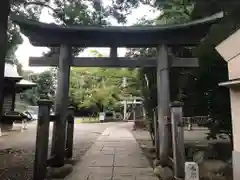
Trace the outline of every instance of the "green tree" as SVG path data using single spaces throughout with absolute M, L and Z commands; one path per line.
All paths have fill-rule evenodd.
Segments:
M 195 115 L 209 115 L 212 119 L 208 125 L 210 132 L 209 137 L 216 137 L 217 134 L 222 133 L 227 133 L 231 138 L 232 134 L 229 100 L 229 95 L 228 90 L 218 86 L 219 83 L 227 80 L 227 68 L 226 64 L 223 60 L 217 53 L 214 47 L 219 43 L 226 38 L 239 27 L 239 19 L 238 15 L 240 4 L 233 0 L 227 1 L 217 1 L 213 0 L 209 1 L 203 0 L 194 0 L 190 1 L 180 0 L 159 0 L 154 2 L 154 6 L 162 10 L 162 14 L 158 19 L 157 23 L 164 24 L 184 22 L 201 18 L 206 17 L 218 12 L 223 11 L 225 16 L 220 22 L 212 26 L 209 32 L 202 43 L 195 49 L 188 51 L 190 50 L 176 48 L 172 49 L 174 54 L 188 56 L 189 52 L 200 59 L 200 67 L 194 70 L 171 69 L 171 77 L 175 77 L 171 84 L 171 89 L 172 89 L 171 96 L 172 100 L 182 100 L 185 105 L 185 114 L 190 116 Z M 151 74 L 151 72 L 146 72 L 143 68 L 142 81 L 145 82 L 144 75 Z M 182 74 L 177 79 L 177 75 Z M 176 82 L 180 82 L 177 85 Z
M 47 97 L 51 100 L 53 100 L 55 96 L 56 78 L 56 72 L 53 68 L 52 70 L 48 70 L 38 74 L 35 73 L 31 74 L 28 75 L 29 79 L 33 82 L 37 84 L 37 86 L 33 88 L 22 93 L 22 97 L 24 100 L 32 105 L 37 105 L 37 101 L 44 96 L 49 96 Z
M 138 87 L 137 76 L 137 71 L 130 70 L 126 69 L 104 68 L 72 68 L 70 80 L 70 98 L 73 103 L 80 108 L 83 107 L 94 107 L 98 110 L 102 110 L 104 106 L 104 108 L 114 108 L 119 100 L 124 96 L 138 96 L 140 92 Z M 127 76 L 128 80 L 128 84 L 127 88 L 122 88 L 122 78 Z
M 209 137 L 216 138 L 216 134 L 223 133 L 228 134 L 232 141 L 232 130 L 230 108 L 230 101 L 228 89 L 218 86 L 219 83 L 228 80 L 227 64 L 217 52 L 216 53 L 215 46 L 217 45 L 235 31 L 239 28 L 240 23 L 240 19 L 237 15 L 240 9 L 240 4 L 236 1 L 232 0 L 228 1 L 212 1 L 197 1 L 194 9 L 192 15 L 192 19 L 204 17 L 220 11 L 224 11 L 224 18 L 218 23 L 212 26 L 208 34 L 205 38 L 204 42 L 196 49 L 195 54 L 199 57 L 200 61 L 200 68 L 198 74 L 197 88 L 199 89 L 199 96 L 198 100 L 203 106 L 208 107 L 208 112 L 212 119 L 207 125 L 210 130 Z
M 156 67 L 153 68 L 140 68 L 139 71 L 138 76 L 141 81 L 141 92 L 144 97 L 144 105 L 146 112 L 147 119 L 149 123 L 149 130 L 152 135 L 154 130 L 153 127 L 153 109 L 155 109 L 157 105 L 157 92 Z M 169 0 L 171 1 L 157 2 L 157 1 L 152 5 L 162 11 L 159 17 L 155 20 L 155 24 L 161 25 L 168 24 L 173 24 L 187 22 L 190 18 L 190 14 L 192 10 L 192 3 L 183 4 L 181 0 Z M 186 70 L 177 68 L 178 69 L 172 69 L 170 74 L 171 84 L 170 83 L 171 91 L 171 100 L 183 100 L 183 93 L 182 95 L 183 89 L 187 86 L 184 86 L 184 80 L 187 77 L 181 74 L 186 74 Z M 131 49 L 126 55 L 132 57 L 137 57 L 141 56 L 146 57 L 157 57 L 156 48 L 142 48 L 140 49 Z M 175 55 L 186 56 L 186 53 L 189 57 L 189 52 L 183 52 L 187 50 L 180 48 L 173 48 L 172 51 Z M 154 22 L 143 20 L 139 23 L 146 24 L 154 24 Z
M 14 0 L 16 1 L 11 1 L 11 6 L 10 11 L 11 9 L 11 14 L 16 14 L 21 15 L 28 18 L 35 19 L 39 19 L 41 13 L 42 7 L 40 6 L 27 6 L 28 3 L 33 2 L 30 0 Z M 19 29 L 11 20 L 11 18 L 9 18 L 8 23 L 8 29 L 7 33 L 8 39 L 7 48 L 6 59 L 9 61 L 16 61 L 15 52 L 17 49 L 17 45 L 22 43 L 23 41 L 21 37 Z M 43 0 L 39 0 L 39 2 L 43 3 L 47 3 L 47 1 Z
M 70 81 L 70 97 L 72 104 L 80 108 L 85 108 L 92 107 L 99 111 L 115 108 L 122 97 L 127 96 L 140 96 L 139 81 L 137 78 L 137 70 L 128 69 L 122 68 L 72 68 L 71 72 Z M 122 85 L 123 77 L 128 78 L 128 85 L 124 89 Z M 90 52 L 96 57 L 101 57 L 104 56 L 95 50 Z

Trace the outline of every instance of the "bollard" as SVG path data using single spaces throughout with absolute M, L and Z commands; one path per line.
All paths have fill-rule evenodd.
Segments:
M 174 169 L 174 173 L 175 179 L 183 179 L 185 175 L 185 158 L 184 139 L 184 125 L 182 115 L 182 103 L 180 102 L 175 102 L 171 104 L 171 113 L 172 133 L 172 139 L 173 149 Z
M 73 145 L 74 129 L 74 107 L 69 107 L 68 110 L 67 122 L 66 135 L 66 158 L 72 158 L 73 154 Z
M 188 117 L 188 131 L 192 131 L 192 122 L 191 117 Z
M 154 133 L 155 139 L 154 137 L 155 141 L 155 145 L 156 155 L 156 159 L 159 160 L 160 151 L 159 147 L 160 149 L 159 134 L 158 121 L 157 122 L 157 118 L 158 120 L 156 111 L 155 109 L 153 113 L 154 115 L 153 114 L 154 126 Z
M 38 103 L 39 108 L 38 117 L 37 129 L 36 144 L 35 157 L 33 175 L 33 180 L 44 180 L 46 175 L 47 169 L 48 146 L 49 132 L 50 112 L 50 108 L 52 104 L 52 102 L 48 100 L 42 100 L 38 101 Z

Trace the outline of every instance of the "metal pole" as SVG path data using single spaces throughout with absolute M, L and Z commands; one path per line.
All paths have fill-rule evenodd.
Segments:
M 67 128 L 66 143 L 66 158 L 72 158 L 73 154 L 73 146 L 74 130 L 74 107 L 69 107 L 68 110 L 69 111 L 68 114 Z
M 160 159 L 160 163 L 162 166 L 167 165 L 169 152 L 170 138 L 168 118 L 170 115 L 169 105 L 170 103 L 170 92 L 169 71 L 169 64 L 167 48 L 165 45 L 160 45 L 158 48 L 157 70 L 157 92 L 158 104 L 157 108 L 158 112 L 158 122 L 159 130 L 160 152 L 159 157 Z
M 171 114 L 172 132 L 173 151 L 174 165 L 174 173 L 175 179 L 183 179 L 185 174 L 185 158 L 184 139 L 184 125 L 182 115 L 182 103 L 180 102 L 175 102 L 171 104 Z
M 48 100 L 40 100 L 38 103 L 39 109 L 38 118 L 37 129 L 36 144 L 35 157 L 33 175 L 33 180 L 44 180 L 46 175 L 47 167 L 48 147 L 49 132 L 50 112 L 50 108 L 52 104 L 52 102 Z
M 71 46 L 63 45 L 61 45 L 59 58 L 58 81 L 56 93 L 55 106 L 55 111 L 57 118 L 56 122 L 54 122 L 53 133 L 52 145 L 52 149 L 51 153 L 53 157 L 54 166 L 59 167 L 63 166 L 64 165 L 66 134 L 66 123 L 67 119 L 68 99 L 69 87 L 70 65 L 72 56 L 71 52 L 72 52 Z
M 155 109 L 153 113 L 154 127 L 154 133 L 155 139 L 154 137 L 155 141 L 155 145 L 156 155 L 156 159 L 159 160 L 159 155 L 160 149 L 159 151 L 160 146 L 159 137 L 159 129 L 158 125 L 157 116 L 156 110 Z

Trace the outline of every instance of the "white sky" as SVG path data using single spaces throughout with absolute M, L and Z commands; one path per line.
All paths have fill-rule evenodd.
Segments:
M 29 57 L 32 56 L 38 57 L 42 56 L 43 52 L 47 52 L 49 48 L 43 47 L 35 47 L 31 45 L 27 37 L 23 35 L 22 34 L 23 40 L 23 44 L 19 45 L 17 50 L 15 54 L 25 70 L 32 70 L 35 72 L 40 72 L 44 71 L 48 67 L 29 67 L 28 64 Z M 127 20 L 127 24 L 125 25 L 132 25 L 136 23 L 138 19 L 139 19 L 145 16 L 149 19 L 153 19 L 159 14 L 155 12 L 154 12 L 152 8 L 151 7 L 142 5 L 138 8 L 134 10 L 133 10 L 132 14 L 128 15 Z M 49 15 L 48 9 L 44 8 L 40 17 L 40 21 L 43 22 L 48 23 L 52 23 L 55 21 L 54 20 L 50 14 Z M 96 50 L 105 56 L 109 56 L 109 48 L 91 48 Z M 126 48 L 118 48 L 118 56 L 124 56 L 126 52 Z M 92 56 L 89 52 L 89 47 L 82 52 L 79 56 Z M 119 25 L 115 20 L 111 20 L 111 24 L 114 25 Z

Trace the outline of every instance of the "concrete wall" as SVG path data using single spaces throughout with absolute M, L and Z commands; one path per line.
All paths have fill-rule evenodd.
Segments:
M 240 88 L 238 89 L 232 88 L 234 89 L 230 89 L 231 107 L 232 122 L 232 125 L 234 137 L 234 150 L 236 150 L 240 152 Z
M 240 78 L 240 55 L 235 56 L 233 59 L 232 58 L 229 62 L 228 60 L 228 67 L 229 79 L 232 80 L 230 79 L 235 79 Z M 240 50 L 240 44 L 239 46 L 239 52 Z
M 237 85 L 230 87 L 231 113 L 232 117 L 233 141 L 234 143 L 233 158 L 233 172 L 234 180 L 239 180 L 240 178 L 240 85 Z M 240 30 L 238 30 L 228 38 L 216 47 L 216 49 L 228 64 L 228 68 L 229 80 L 239 79 L 240 77 Z
M 216 47 L 216 49 L 224 59 L 224 60 L 228 62 L 229 61 L 234 58 L 234 57 L 240 53 L 240 45 L 239 47 L 240 41 L 240 29 L 237 31 L 228 38 L 221 43 Z

